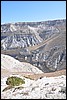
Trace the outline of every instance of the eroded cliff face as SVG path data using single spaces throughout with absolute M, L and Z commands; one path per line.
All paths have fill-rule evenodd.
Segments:
M 9 45 L 14 44 L 16 42 L 16 44 L 14 46 L 11 46 L 11 48 L 13 47 L 14 48 L 14 46 L 16 47 L 20 47 L 21 46 L 21 47 L 27 47 L 27 46 L 31 46 L 31 43 L 32 45 L 42 42 L 44 40 L 48 39 L 49 37 L 53 36 L 53 35 L 58 33 L 59 34 L 60 32 L 65 31 L 65 28 L 66 28 L 66 20 L 64 19 L 64 20 L 43 21 L 43 22 L 18 22 L 18 23 L 8 23 L 8 24 L 3 24 L 3 25 L 1 25 L 1 38 L 3 42 L 2 42 L 2 46 L 4 50 L 6 48 L 6 49 L 9 49 L 10 48 Z M 4 41 L 3 39 L 5 39 Z M 7 44 L 8 46 L 6 46 Z M 22 43 L 21 40 L 22 40 Z M 9 43 L 9 45 L 8 44 Z M 20 45 L 20 44 L 22 44 Z M 5 41 L 6 41 L 6 42 Z M 4 42 L 5 42 L 5 43 Z M 20 42 L 20 43 L 19 42 Z M 17 45 L 18 44 L 18 45 Z
M 66 20 L 64 19 L 62 20 L 45 21 L 39 22 L 25 22 L 11 23 L 5 24 L 1 26 L 1 45 L 2 53 L 4 53 L 5 55 L 5 53 L 10 55 L 21 61 L 25 61 L 30 63 L 34 65 L 40 69 L 44 72 L 48 72 L 62 69 L 66 68 Z
M 27 35 L 23 34 L 25 35 L 21 34 L 16 34 L 9 36 L 4 39 L 2 39 L 1 44 L 2 49 L 6 50 L 11 49 L 15 49 L 13 48 L 20 47 L 20 48 L 23 47 L 24 48 L 30 46 L 34 46 L 34 45 L 39 43 L 39 40 L 35 39 L 37 38 L 35 37 L 34 36 L 30 34 Z

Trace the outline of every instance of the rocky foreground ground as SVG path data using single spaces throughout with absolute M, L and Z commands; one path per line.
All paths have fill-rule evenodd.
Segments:
M 38 69 L 34 66 L 31 65 L 27 63 L 23 63 L 18 61 L 11 57 L 7 55 L 1 55 L 1 99 L 66 99 L 66 71 L 65 69 L 63 70 L 47 73 L 43 73 L 42 71 Z M 26 83 L 18 86 L 15 86 L 10 88 L 9 85 L 6 84 L 7 78 L 11 76 L 16 76 L 21 78 L 22 80 L 23 78 L 25 82 Z
M 8 86 L 6 83 L 6 81 L 8 77 L 5 77 L 1 79 L 1 99 L 66 99 L 66 75 L 62 75 L 53 77 L 52 76 L 50 77 L 46 77 L 46 76 L 38 78 L 39 79 L 34 79 L 27 77 L 27 78 L 22 75 L 16 74 L 18 75 L 9 75 L 12 76 L 16 76 L 21 78 L 25 80 L 25 84 L 20 85 L 18 88 L 18 86 L 12 87 L 14 88 L 6 89 L 4 92 L 3 89 Z

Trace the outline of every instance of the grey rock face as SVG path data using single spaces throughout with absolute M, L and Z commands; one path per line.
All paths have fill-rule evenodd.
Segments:
M 2 49 L 6 50 L 4 49 L 10 49 L 18 47 L 23 47 L 34 46 L 34 45 L 39 43 L 39 41 L 32 35 L 31 34 L 25 35 L 19 34 L 21 35 L 17 34 L 14 34 L 14 35 L 6 37 L 6 38 L 1 41 L 1 45 Z
M 19 60 L 28 62 L 34 65 L 40 69 L 44 72 L 47 72 L 54 71 L 66 68 L 66 20 L 65 19 L 61 20 L 46 21 L 38 22 L 26 22 L 10 23 L 2 25 L 1 26 L 1 48 L 2 52 L 10 55 L 14 57 Z M 15 52 L 12 51 L 14 50 Z

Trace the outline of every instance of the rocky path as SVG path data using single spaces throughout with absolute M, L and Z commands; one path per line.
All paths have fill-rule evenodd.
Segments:
M 59 33 L 59 35 L 57 34 L 51 37 L 46 40 L 45 40 L 37 45 L 37 43 L 35 46 L 27 47 L 29 51 L 35 50 L 44 45 L 50 42 L 51 41 L 53 41 L 53 39 L 57 39 L 60 35 Z
M 24 84 L 21 86 L 17 88 L 17 87 L 9 89 L 3 92 L 2 90 L 6 87 L 6 84 L 5 84 L 7 77 L 3 78 L 1 82 L 2 82 L 1 89 L 1 99 L 66 99 L 66 76 L 64 75 L 60 75 L 62 76 L 52 77 L 46 77 L 46 76 L 40 79 L 34 80 L 30 80 L 32 79 L 25 78 L 25 84 Z M 19 77 L 24 78 L 22 76 L 18 75 Z M 17 76 L 16 74 L 15 76 Z
M 9 72 L 6 70 L 1 70 L 1 74 L 2 72 L 1 77 L 9 76 L 10 74 L 13 75 L 19 75 L 24 76 L 28 78 L 36 80 L 37 79 L 45 77 L 56 77 L 62 75 L 66 75 L 66 69 L 58 71 L 48 73 L 36 74 L 35 74 L 31 72 Z
M 28 78 L 36 80 L 40 78 L 47 77 L 55 77 L 63 75 L 66 75 L 66 70 L 65 69 L 63 70 L 57 71 L 48 73 L 36 74 L 30 73 L 32 74 L 28 73 L 22 73 L 20 74 Z

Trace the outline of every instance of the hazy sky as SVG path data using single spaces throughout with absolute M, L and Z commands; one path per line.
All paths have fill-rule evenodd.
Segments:
M 43 21 L 55 19 L 65 19 L 66 17 L 66 1 L 1 1 L 1 23 L 5 23 L 18 22 L 27 22 L 34 21 L 32 22 L 37 21 Z

